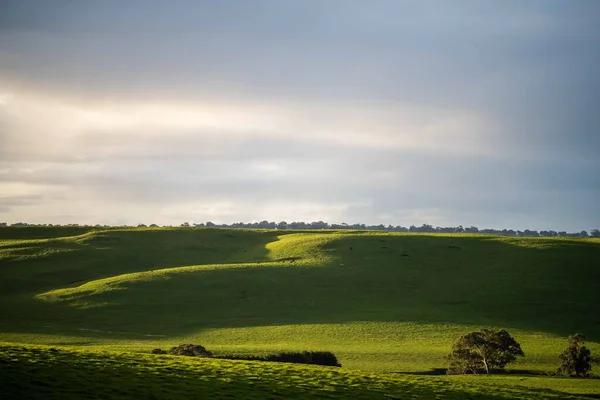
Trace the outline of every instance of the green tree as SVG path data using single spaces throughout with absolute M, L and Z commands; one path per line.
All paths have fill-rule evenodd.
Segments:
M 208 357 L 212 357 L 212 353 L 205 348 L 205 347 L 201 345 L 187 344 L 182 344 L 177 346 L 170 349 L 168 353 L 172 355 L 195 356 Z
M 494 370 L 503 370 L 507 364 L 515 361 L 517 356 L 525 356 L 518 342 L 505 330 L 496 331 L 488 329 L 481 329 L 483 330 L 468 333 L 459 337 L 453 345 L 452 352 L 448 357 L 450 364 L 448 370 L 448 374 L 460 374 L 471 373 L 475 374 L 482 370 L 488 374 Z
M 590 350 L 586 347 L 582 345 L 585 339 L 585 336 L 579 333 L 577 333 L 569 337 L 567 347 L 559 357 L 561 363 L 558 369 L 558 373 L 563 375 L 572 376 L 585 377 L 590 375 L 592 365 L 593 361 Z

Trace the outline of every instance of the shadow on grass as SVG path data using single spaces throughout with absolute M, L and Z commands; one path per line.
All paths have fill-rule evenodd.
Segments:
M 61 234 L 89 233 L 93 228 L 41 228 L 11 228 L 0 228 L 0 232 L 7 230 L 4 234 L 12 239 L 19 238 L 43 237 L 51 239 L 40 243 L 15 242 L 1 248 L 8 254 L 0 255 L 0 295 L 36 293 L 61 287 L 76 286 L 80 283 L 127 273 L 189 265 L 212 264 L 265 260 L 268 252 L 265 246 L 276 239 L 278 233 L 274 231 L 268 232 L 210 229 L 187 229 L 97 230 L 87 235 L 57 238 Z
M 168 279 L 152 282 L 136 282 L 124 284 L 122 289 L 86 296 L 85 301 L 109 306 L 80 309 L 62 303 L 48 304 L 29 298 L 20 300 L 18 313 L 8 312 L 8 321 L 52 321 L 57 319 L 75 328 L 86 327 L 110 330 L 158 333 L 173 336 L 184 336 L 203 329 L 294 324 L 342 323 L 355 321 L 445 323 L 485 326 L 499 326 L 564 335 L 583 331 L 591 341 L 600 341 L 600 322 L 597 318 L 597 305 L 600 301 L 597 284 L 600 280 L 600 243 L 550 239 L 533 239 L 536 246 L 528 247 L 498 238 L 449 236 L 393 236 L 344 234 L 324 245 L 321 250 L 334 257 L 335 262 L 328 266 L 295 266 L 291 263 L 272 262 L 246 268 L 217 269 L 170 275 Z M 266 245 L 282 232 L 267 232 L 192 230 L 174 231 L 111 232 L 110 236 L 120 241 L 117 248 L 102 254 L 92 248 L 83 268 L 70 268 L 67 272 L 80 275 L 68 279 L 98 275 L 100 271 L 107 274 L 199 263 L 266 261 Z
M 424 371 L 401 371 L 391 372 L 395 374 L 408 375 L 416 375 L 431 376 L 435 376 L 446 375 L 447 373 L 447 368 L 434 368 Z
M 507 370 L 500 372 L 497 371 L 492 374 L 495 376 L 509 376 L 516 375 L 524 377 L 531 376 L 540 376 L 544 377 L 553 376 L 559 376 L 559 375 L 542 371 L 533 370 L 517 369 L 507 369 Z M 397 374 L 410 375 L 415 375 L 434 376 L 447 375 L 447 368 L 434 368 L 424 371 L 411 371 L 405 372 L 401 371 L 393 372 Z M 584 379 L 594 379 L 596 378 L 590 377 Z M 481 373 L 480 375 L 485 375 L 485 373 Z
M 22 239 L 20 240 L 43 239 L 77 236 L 92 231 L 97 230 L 100 228 L 88 227 L 60 227 L 0 227 L 0 240 L 6 239 L 15 240 Z

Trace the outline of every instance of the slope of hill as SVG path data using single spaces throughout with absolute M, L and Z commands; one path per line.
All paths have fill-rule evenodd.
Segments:
M 474 399 L 571 399 L 582 398 L 581 391 L 589 389 L 589 379 L 574 389 L 567 379 L 545 378 L 544 385 L 552 388 L 539 388 L 539 378 L 463 379 L 459 377 L 424 377 L 416 376 L 366 373 L 335 368 L 278 363 L 219 360 L 186 357 L 145 355 L 127 353 L 78 351 L 38 347 L 24 347 L 1 345 L 0 350 L 0 397 L 36 399 L 59 398 L 81 399 L 136 398 L 158 398 L 181 399 L 200 398 L 223 399 L 350 399 Z
M 526 355 L 513 368 L 543 374 L 554 370 L 567 335 L 579 331 L 587 335 L 593 352 L 600 352 L 600 321 L 597 316 L 600 299 L 600 239 L 551 238 L 512 238 L 476 235 L 422 235 L 356 231 L 262 231 L 211 229 L 94 229 L 74 228 L 0 228 L 0 341 L 147 352 L 154 347 L 166 347 L 185 342 L 200 343 L 217 352 L 255 354 L 284 350 L 333 350 L 345 368 L 397 372 L 422 372 L 447 366 L 444 359 L 454 339 L 462 333 L 483 327 L 506 328 L 521 343 Z

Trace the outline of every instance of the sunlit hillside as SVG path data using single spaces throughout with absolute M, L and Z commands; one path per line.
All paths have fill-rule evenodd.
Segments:
M 0 340 L 5 342 L 99 351 L 127 351 L 127 357 L 182 343 L 200 343 L 218 354 L 263 354 L 285 350 L 333 350 L 346 371 L 429 374 L 447 367 L 446 356 L 454 339 L 460 334 L 483 327 L 506 328 L 521 344 L 526 355 L 508 369 L 528 374 L 546 374 L 554 371 L 568 335 L 580 331 L 589 338 L 588 347 L 600 353 L 600 323 L 598 319 L 600 240 L 565 238 L 513 238 L 473 235 L 422 235 L 348 231 L 264 231 L 209 229 L 0 228 Z M 592 381 L 568 390 L 600 394 L 600 381 Z

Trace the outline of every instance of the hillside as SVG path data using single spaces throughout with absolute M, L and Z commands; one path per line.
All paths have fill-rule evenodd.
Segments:
M 163 229 L 0 228 L 0 341 L 103 350 L 143 352 L 184 342 L 201 343 L 217 353 L 263 354 L 281 350 L 332 350 L 346 369 L 389 372 L 425 372 L 446 366 L 445 357 L 454 339 L 462 333 L 483 327 L 506 328 L 520 341 L 527 356 L 511 367 L 536 373 L 549 373 L 557 367 L 557 354 L 564 348 L 566 336 L 575 332 L 585 333 L 593 352 L 600 352 L 600 321 L 597 317 L 600 300 L 600 239 L 561 238 L 513 238 L 477 235 L 424 235 L 355 231 L 295 231 L 214 229 Z M 594 392 L 600 394 L 598 380 Z
M 276 363 L 221 360 L 171 356 L 142 355 L 127 353 L 62 350 L 37 347 L 0 346 L 0 397 L 33 399 L 64 398 L 106 399 L 110 398 L 131 399 L 154 399 L 159 398 L 182 399 L 198 398 L 231 399 L 381 399 L 486 399 L 496 400 L 513 399 L 569 399 L 586 398 L 580 392 L 592 390 L 594 382 L 589 380 L 575 386 L 565 378 L 544 378 L 540 388 L 540 378 L 494 377 L 490 379 L 474 379 L 470 377 L 420 377 L 416 376 L 364 373 L 335 368 Z

